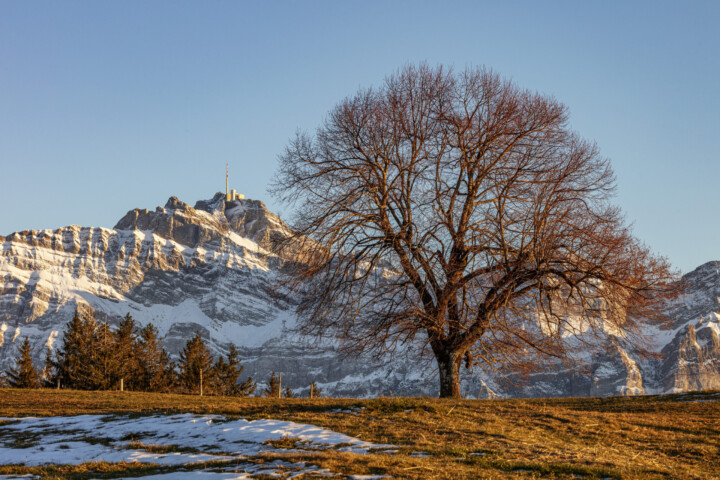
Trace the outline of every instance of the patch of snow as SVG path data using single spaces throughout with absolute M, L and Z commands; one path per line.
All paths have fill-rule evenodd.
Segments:
M 304 478 L 310 474 L 312 478 L 321 477 L 333 477 L 337 476 L 327 469 L 322 469 L 318 466 L 308 465 L 302 462 L 292 463 L 279 460 L 260 464 L 245 462 L 222 468 L 214 467 L 212 471 L 206 470 L 180 471 L 143 476 L 144 479 L 163 480 L 183 480 L 187 479 L 214 480 L 222 480 L 251 479 L 261 475 L 280 478 Z M 130 477 L 126 480 L 133 479 L 138 477 Z
M 164 465 L 180 465 L 218 460 L 231 460 L 235 457 L 218 455 L 174 452 L 170 453 L 150 453 L 142 450 L 130 449 L 125 449 L 120 446 L 109 446 L 88 443 L 84 441 L 62 441 L 52 444 L 48 444 L 22 449 L 0 447 L 0 464 L 22 464 L 28 466 L 34 466 L 50 464 L 79 464 L 91 461 L 104 461 L 109 463 L 126 462 L 153 463 Z M 91 435 L 90 431 L 85 434 Z
M 703 325 L 703 327 L 711 329 L 714 333 L 720 337 L 720 320 L 717 313 L 713 313 L 711 318 L 710 315 Z
M 264 249 L 260 247 L 257 243 L 247 238 L 243 237 L 236 233 L 232 231 L 225 235 L 234 243 L 245 248 L 250 251 L 256 253 L 260 253 L 266 255 L 272 255 Z
M 620 373 L 617 368 L 617 367 L 612 364 L 608 363 L 602 363 L 599 367 L 595 369 L 593 373 L 594 377 L 601 379 L 607 378 L 611 378 L 616 376 Z
M 239 216 L 243 214 L 246 210 L 246 209 L 245 205 L 239 202 L 233 202 L 234 206 L 230 208 L 225 211 L 225 215 L 229 218 L 234 218 Z
M 431 455 L 425 452 L 413 452 L 408 455 L 412 457 L 424 458 L 431 457 Z
M 45 344 L 48 349 L 53 350 L 53 345 L 57 339 L 59 332 L 56 330 L 52 330 L 54 331 L 51 331 Z
M 338 451 L 364 454 L 379 449 L 388 449 L 391 445 L 377 445 L 312 425 L 270 419 L 249 421 L 244 419 L 232 420 L 216 415 L 181 414 L 168 416 L 156 415 L 137 418 L 121 415 L 85 415 L 65 417 L 23 418 L 3 418 L 12 422 L 3 424 L 4 435 L 0 440 L 0 464 L 24 464 L 30 466 L 48 464 L 77 464 L 91 461 L 155 463 L 173 465 L 219 460 L 232 460 L 239 456 L 252 455 L 279 450 L 263 442 L 288 438 L 296 438 L 316 448 L 329 448 L 342 444 Z M 195 449 L 201 453 L 153 453 L 130 447 L 129 437 L 148 445 L 161 445 Z M 37 444 L 25 448 L 14 448 L 13 432 L 37 438 Z
M 675 339 L 679 332 L 686 328 L 687 324 L 684 324 L 674 329 L 664 329 L 654 326 L 648 326 L 644 333 L 651 341 L 656 351 L 660 351 L 673 341 Z
M 359 415 L 361 411 L 366 409 L 366 407 L 352 407 L 348 409 L 334 409 L 326 411 L 326 413 L 335 414 L 339 413 L 343 413 L 352 414 L 357 416 Z
M 160 337 L 165 336 L 173 324 L 195 323 L 208 328 L 214 321 L 204 313 L 196 300 L 188 299 L 177 305 L 155 304 L 148 306 L 128 300 L 121 302 L 116 302 L 106 299 L 94 297 L 88 299 L 95 309 L 110 315 L 123 316 L 129 312 L 137 323 L 142 326 L 152 323 L 157 327 Z
M 624 396 L 638 396 L 643 395 L 647 392 L 642 388 L 636 387 L 628 387 L 623 385 L 623 386 L 618 387 L 618 394 Z
M 277 316 L 270 320 L 266 324 L 257 326 L 251 325 L 241 325 L 231 322 L 226 322 L 212 326 L 218 338 L 222 338 L 235 345 L 247 347 L 260 347 L 270 340 L 278 337 L 280 333 L 285 330 L 284 326 L 288 328 L 294 326 L 295 318 L 290 312 L 280 312 Z M 287 339 L 294 339 L 294 336 L 288 336 Z

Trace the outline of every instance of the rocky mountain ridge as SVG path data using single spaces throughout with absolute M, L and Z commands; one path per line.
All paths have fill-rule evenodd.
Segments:
M 11 366 L 19 339 L 27 335 L 35 346 L 35 355 L 40 363 L 46 345 L 55 345 L 77 306 L 89 305 L 113 323 L 129 312 L 141 326 L 152 321 L 159 329 L 168 350 L 175 356 L 190 336 L 199 329 L 215 353 L 224 353 L 230 345 L 237 345 L 248 373 L 262 382 L 273 371 L 283 371 L 283 383 L 301 393 L 315 380 L 327 394 L 348 396 L 403 395 L 437 395 L 437 381 L 432 358 L 418 362 L 412 349 L 395 359 L 343 358 L 329 344 L 318 344 L 290 333 L 295 324 L 293 296 L 276 284 L 277 276 L 286 259 L 272 252 L 273 241 L 288 235 L 288 227 L 259 200 L 226 201 L 221 192 L 209 200 L 198 201 L 193 207 L 172 196 L 163 208 L 130 210 L 112 229 L 70 226 L 54 230 L 21 231 L 0 238 L 0 370 Z M 511 384 L 494 374 L 463 371 L 462 391 L 468 396 L 550 396 L 640 394 L 720 388 L 720 262 L 709 262 L 685 276 L 687 294 L 667 306 L 673 321 L 670 329 L 649 331 L 662 358 L 644 360 L 619 344 L 593 357 L 586 373 L 557 367 L 535 374 L 527 385 Z

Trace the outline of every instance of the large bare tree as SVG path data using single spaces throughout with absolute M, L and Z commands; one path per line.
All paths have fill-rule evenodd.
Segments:
M 429 345 L 438 363 L 441 397 L 459 397 L 459 370 L 462 363 L 508 364 L 530 353 L 563 357 L 570 352 L 568 345 L 610 334 L 627 340 L 639 337 L 638 321 L 657 320 L 658 304 L 668 295 L 675 275 L 665 259 L 654 255 L 631 235 L 618 208 L 611 203 L 615 180 L 609 160 L 601 156 L 596 145 L 569 130 L 567 108 L 553 98 L 522 89 L 485 68 L 461 71 L 411 65 L 388 77 L 379 89 L 364 89 L 335 106 L 314 135 L 298 134 L 280 157 L 280 165 L 272 191 L 295 208 L 293 249 L 302 244 L 291 282 L 302 298 L 298 311 L 304 333 L 336 336 L 347 351 L 385 350 L 406 342 Z

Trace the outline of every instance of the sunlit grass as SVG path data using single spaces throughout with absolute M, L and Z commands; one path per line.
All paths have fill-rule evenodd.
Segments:
M 387 475 L 397 478 L 600 478 L 720 478 L 720 394 L 712 392 L 665 396 L 569 399 L 505 400 L 445 400 L 421 398 L 339 399 L 279 399 L 206 397 L 126 392 L 96 392 L 0 389 L 0 417 L 124 413 L 144 414 L 209 413 L 249 418 L 273 418 L 318 425 L 374 443 L 397 445 L 397 453 L 379 452 L 363 455 L 327 450 L 299 452 L 297 439 L 276 442 L 275 447 L 289 449 L 284 453 L 260 455 L 249 460 L 256 462 L 270 462 L 276 459 L 317 465 L 337 473 Z M 93 471 L 92 478 L 144 475 L 158 467 L 86 464 L 74 467 L 45 467 L 47 474 L 60 478 L 84 478 L 85 472 Z M 0 474 L 32 474 L 43 469 L 19 467 L 0 467 Z M 152 445 L 148 449 L 159 452 L 170 446 Z

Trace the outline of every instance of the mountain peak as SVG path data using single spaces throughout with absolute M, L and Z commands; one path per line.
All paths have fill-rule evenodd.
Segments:
M 158 207 L 153 211 L 137 208 L 128 212 L 115 226 L 115 230 L 149 230 L 165 238 L 172 239 L 188 246 L 194 246 L 220 237 L 232 232 L 249 239 L 266 248 L 271 249 L 272 242 L 279 236 L 286 236 L 290 230 L 279 217 L 268 210 L 263 201 L 248 199 L 226 200 L 225 193 L 217 192 L 211 199 L 197 201 L 193 207 L 174 196 L 170 197 L 164 207 Z
M 224 210 L 225 199 L 226 195 L 221 192 L 217 192 L 211 199 L 205 200 L 198 200 L 195 204 L 194 208 L 196 209 L 203 210 L 209 213 L 212 213 L 219 210 Z
M 185 209 L 190 206 L 180 200 L 175 196 L 171 196 L 166 203 L 165 206 L 166 209 Z

